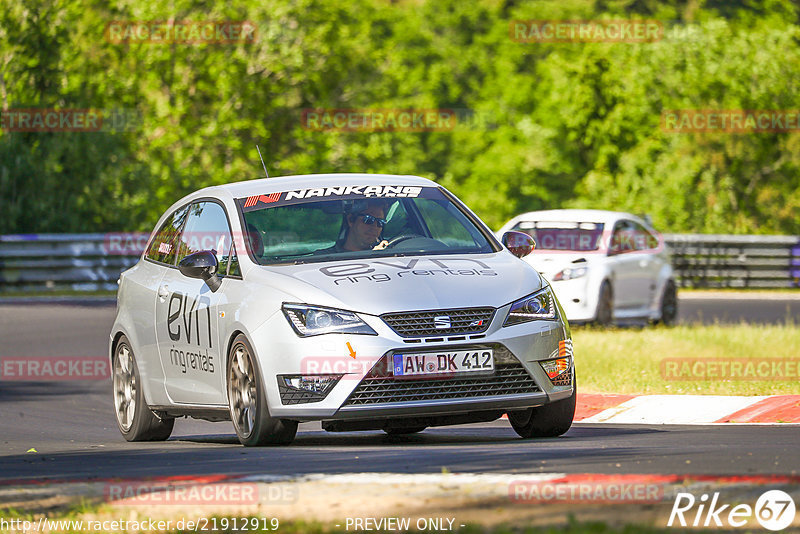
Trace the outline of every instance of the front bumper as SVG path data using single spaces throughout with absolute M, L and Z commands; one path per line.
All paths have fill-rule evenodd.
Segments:
M 596 320 L 598 293 L 599 289 L 592 289 L 588 277 L 584 276 L 576 279 L 551 282 L 551 286 L 557 297 L 564 311 L 569 322 L 588 322 Z
M 567 331 L 561 320 L 540 320 L 507 327 L 501 327 L 510 306 L 497 309 L 489 329 L 478 335 L 461 335 L 439 338 L 435 341 L 413 340 L 399 336 L 378 317 L 359 314 L 377 332 L 378 336 L 332 334 L 303 338 L 298 337 L 281 314 L 276 314 L 253 333 L 253 344 L 272 416 L 302 421 L 327 420 L 381 419 L 455 414 L 482 411 L 507 411 L 537 406 L 568 397 L 572 392 L 572 385 L 555 386 L 538 362 L 559 355 L 559 342 L 566 339 Z M 458 350 L 493 346 L 496 370 L 490 375 L 455 375 L 451 377 L 397 381 L 382 368 L 393 353 L 432 352 L 442 350 Z M 341 378 L 321 401 L 287 403 L 286 387 L 279 388 L 279 375 L 342 374 Z M 378 371 L 385 375 L 375 380 Z M 350 357 L 350 347 L 357 357 Z

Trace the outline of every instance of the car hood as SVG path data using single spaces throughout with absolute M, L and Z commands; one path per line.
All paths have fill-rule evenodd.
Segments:
M 537 270 L 548 280 L 552 280 L 553 276 L 566 268 L 574 268 L 582 266 L 591 266 L 606 256 L 597 252 L 555 253 L 547 253 L 535 252 L 525 258 L 525 261 Z
M 471 255 L 412 256 L 261 267 L 260 274 L 269 278 L 268 284 L 292 296 L 298 302 L 341 308 L 376 315 L 389 312 L 487 306 L 500 307 L 541 288 L 544 282 L 535 269 L 506 251 L 498 253 Z

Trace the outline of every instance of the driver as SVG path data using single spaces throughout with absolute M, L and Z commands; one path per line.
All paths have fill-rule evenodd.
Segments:
M 346 226 L 344 239 L 337 242 L 335 247 L 340 251 L 383 250 L 389 242 L 381 239 L 383 229 L 386 224 L 387 205 L 386 201 L 373 199 L 354 203 L 350 211 L 345 215 L 344 222 Z
M 314 254 L 323 254 L 339 252 L 349 252 L 369 250 L 382 250 L 388 245 L 388 241 L 381 239 L 383 229 L 387 222 L 386 218 L 389 204 L 385 201 L 376 199 L 368 199 L 355 201 L 350 204 L 345 204 L 345 209 L 339 236 L 334 245 L 324 249 L 317 250 Z

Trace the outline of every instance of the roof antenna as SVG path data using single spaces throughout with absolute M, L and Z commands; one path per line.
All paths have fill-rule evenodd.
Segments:
M 262 163 L 262 165 L 264 169 L 266 177 L 269 179 L 269 175 L 268 174 L 267 169 L 260 151 L 258 144 L 256 144 L 257 150 Z

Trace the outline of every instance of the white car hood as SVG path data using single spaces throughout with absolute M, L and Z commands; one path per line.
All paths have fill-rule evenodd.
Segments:
M 474 255 L 449 255 L 392 257 L 280 266 L 269 266 L 260 269 L 267 283 L 294 297 L 296 302 L 335 307 L 375 315 L 390 312 L 486 306 L 500 307 L 540 289 L 544 283 L 537 272 L 527 264 L 506 251 L 497 253 Z

